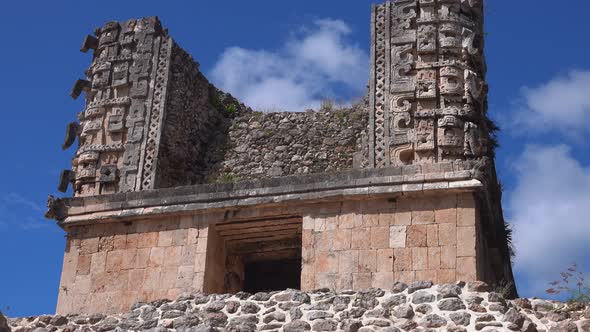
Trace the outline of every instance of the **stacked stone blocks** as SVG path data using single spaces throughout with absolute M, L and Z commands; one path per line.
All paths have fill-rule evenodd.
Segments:
M 476 229 L 478 221 L 475 200 L 471 194 L 459 194 L 457 195 L 405 198 L 394 201 L 362 202 L 353 203 L 347 202 L 340 215 L 324 217 L 305 217 L 303 223 L 303 256 L 302 289 L 309 289 L 327 287 L 333 289 L 360 289 L 372 287 L 386 287 L 396 280 L 410 282 L 417 280 L 431 280 L 442 283 L 458 280 L 477 280 L 476 261 Z

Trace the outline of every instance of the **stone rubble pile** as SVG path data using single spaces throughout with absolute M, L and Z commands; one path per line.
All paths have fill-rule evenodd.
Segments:
M 406 331 L 547 331 L 590 332 L 590 306 L 576 303 L 568 304 L 537 299 L 506 300 L 499 294 L 491 291 L 484 282 L 434 285 L 430 282 L 416 282 L 409 285 L 395 283 L 391 290 L 373 289 L 335 293 L 325 288 L 308 293 L 295 290 L 251 294 L 243 293 L 220 295 L 183 295 L 175 301 L 163 300 L 150 303 L 137 303 L 129 313 L 109 316 L 98 315 L 44 316 L 8 319 L 12 332 L 79 331 L 184 331 L 229 331 L 233 332 L 262 331 L 347 331 L 354 332 L 385 331 L 389 332 Z

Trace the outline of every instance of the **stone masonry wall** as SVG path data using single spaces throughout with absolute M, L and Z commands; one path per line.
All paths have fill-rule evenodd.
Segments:
M 303 231 L 303 258 L 302 289 L 312 289 L 326 287 L 333 289 L 362 289 L 372 287 L 386 287 L 394 281 L 412 282 L 416 280 L 432 280 L 439 283 L 445 283 L 460 280 L 473 281 L 480 277 L 476 265 L 476 241 L 479 222 L 473 194 L 450 194 L 440 196 L 406 197 L 397 200 L 363 201 L 345 204 L 340 215 L 312 216 L 304 218 Z
M 267 293 L 224 295 L 183 294 L 174 301 L 164 299 L 148 303 L 141 302 L 134 304 L 132 310 L 122 314 L 109 316 L 80 314 L 15 318 L 9 318 L 8 323 L 12 332 L 129 331 L 195 331 L 282 331 L 286 332 L 307 331 L 334 331 L 357 332 L 386 331 L 390 332 L 407 331 L 557 331 L 590 332 L 590 307 L 577 303 L 568 304 L 537 299 L 505 300 L 501 294 L 494 292 L 485 284 L 478 282 L 466 285 L 461 282 L 433 286 L 431 282 L 416 282 L 409 285 L 397 282 L 384 289 L 368 289 L 360 291 L 344 291 L 336 293 L 328 289 L 319 289 L 308 293 L 292 290 Z
M 185 218 L 177 217 L 163 220 L 153 220 L 111 224 L 100 224 L 88 226 L 78 226 L 70 229 L 65 252 L 57 308 L 57 313 L 86 312 L 121 312 L 128 309 L 136 301 L 152 301 L 163 298 L 173 298 L 185 291 L 203 291 L 205 264 L 205 255 L 207 248 L 208 226 L 196 218 L 189 217 Z
M 233 120 L 229 133 L 228 148 L 216 172 L 212 172 L 209 182 L 231 182 L 239 180 L 328 172 L 359 167 L 354 163 L 355 155 L 362 151 L 362 132 L 367 129 L 368 113 L 359 106 L 347 109 L 321 110 L 292 113 L 284 112 L 274 113 L 246 112 Z

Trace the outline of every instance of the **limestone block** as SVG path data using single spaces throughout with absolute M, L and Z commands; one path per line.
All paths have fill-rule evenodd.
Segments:
M 376 272 L 377 256 L 377 250 L 374 250 L 370 249 L 368 250 L 359 250 L 359 270 L 361 273 L 365 273 Z
M 339 252 L 339 260 L 338 271 L 340 275 L 347 274 L 351 274 L 359 272 L 359 250 L 347 250 Z
M 145 276 L 143 288 L 145 290 L 155 290 L 160 289 L 161 272 L 161 268 L 151 268 L 151 267 L 145 270 Z
M 136 249 L 126 249 L 121 251 L 122 253 L 122 261 L 121 268 L 125 270 L 135 268 L 137 258 L 137 254 L 138 250 Z
M 443 223 L 447 223 L 456 224 L 457 222 L 457 209 L 453 207 L 454 208 L 444 208 L 435 210 L 435 221 L 440 224 Z
M 351 248 L 352 233 L 351 229 L 335 229 L 334 232 L 333 246 L 333 250 L 346 250 Z
M 173 247 L 168 247 L 164 248 L 164 252 L 163 265 L 166 266 L 179 266 L 181 262 L 182 254 L 182 247 L 180 246 L 171 246 Z
M 476 213 L 477 212 L 476 207 L 475 197 L 471 194 L 463 194 L 458 197 L 457 220 L 457 226 L 474 226 L 477 220 Z
M 376 271 L 379 272 L 393 272 L 394 253 L 394 249 L 381 249 L 377 250 L 377 267 Z
M 333 246 L 333 239 L 334 241 L 333 231 L 320 231 L 322 232 L 318 232 L 314 233 L 314 246 L 316 250 L 321 251 L 327 251 L 332 250 Z
M 126 239 L 126 244 L 125 248 L 128 249 L 135 249 L 137 248 L 138 240 L 138 234 L 136 233 L 132 233 L 134 234 L 127 234 Z
M 415 247 L 417 248 L 412 248 L 412 269 L 417 271 L 420 270 L 427 270 L 428 268 L 428 248 L 424 247 Z
M 397 215 L 393 212 L 389 212 L 385 213 L 380 213 L 379 216 L 379 226 L 387 226 L 394 225 L 395 223 L 395 215 Z
M 316 253 L 316 258 L 315 269 L 316 273 L 338 273 L 338 254 L 334 252 L 321 251 Z
M 114 250 L 114 236 L 103 236 L 105 237 L 100 237 L 98 247 L 98 251 L 102 252 L 106 252 Z
M 412 270 L 412 248 L 399 248 L 394 250 L 394 272 L 403 271 L 408 271 Z
M 446 246 L 455 245 L 457 240 L 457 229 L 456 225 L 452 224 L 439 224 L 439 244 L 442 246 Z
M 165 230 L 167 231 L 163 231 L 159 232 L 157 245 L 159 246 L 157 247 L 167 247 L 172 245 L 173 238 L 174 236 L 175 230 Z
M 196 253 L 195 256 L 194 267 L 194 271 L 197 272 L 205 272 L 206 260 L 206 254 L 204 253 Z
M 117 251 L 113 251 L 107 252 L 106 261 L 106 271 L 109 272 L 117 272 L 122 270 L 123 264 L 123 250 L 115 250 Z
M 475 281 L 477 276 L 476 263 L 475 257 L 458 257 L 457 260 L 456 275 L 456 279 L 462 281 Z
M 396 212 L 394 216 L 394 225 L 400 226 L 404 225 L 406 226 L 411 225 L 412 221 L 412 212 Z
M 355 224 L 355 213 L 348 213 L 346 214 L 340 215 L 338 218 L 338 228 L 345 229 L 350 229 L 354 228 Z
M 187 245 L 181 247 L 181 254 L 180 265 L 185 266 L 189 265 L 193 266 L 195 257 L 196 253 L 196 249 L 197 250 L 195 245 Z
M 440 268 L 441 266 L 441 248 L 439 247 L 428 247 L 428 269 L 431 270 L 436 270 Z
M 105 252 L 99 252 L 92 254 L 92 256 L 90 268 L 90 274 L 94 274 L 106 271 L 106 261 L 107 253 Z
M 157 247 L 155 247 L 150 250 L 149 262 L 148 266 L 151 267 L 159 267 L 163 265 L 164 264 L 165 254 L 165 248 Z
M 412 225 L 407 227 L 407 247 L 413 248 L 414 247 L 427 247 L 427 225 Z
M 86 255 L 80 255 L 77 262 L 76 273 L 78 275 L 86 275 L 90 273 L 91 263 L 93 254 L 88 254 Z
M 416 272 L 414 271 L 395 271 L 394 274 L 394 279 L 395 281 L 399 281 L 408 284 L 410 284 L 416 280 Z
M 145 233 L 138 233 L 138 235 L 137 244 L 138 248 L 151 248 L 157 246 L 158 238 L 158 233 L 156 232 L 149 232 Z
M 435 247 L 439 245 L 438 236 L 438 225 L 434 224 L 432 225 L 427 225 L 427 246 L 430 247 Z
M 457 256 L 460 257 L 471 256 L 475 257 L 476 253 L 476 230 L 474 226 L 469 226 L 467 227 L 457 227 Z
M 80 244 L 80 254 L 91 254 L 97 252 L 98 252 L 98 248 L 99 238 L 94 237 L 92 238 L 87 238 L 81 239 Z
M 370 288 L 372 283 L 372 274 L 370 273 L 354 273 L 353 276 L 353 289 L 357 290 Z
M 193 266 L 181 266 L 178 268 L 178 272 L 176 280 L 174 286 L 175 287 L 182 289 L 188 289 L 191 285 L 193 282 Z M 164 288 L 172 288 L 173 286 L 169 284 L 166 284 Z
M 114 246 L 114 250 L 121 250 L 126 248 L 126 241 L 127 235 L 125 234 L 118 234 L 114 236 L 113 244 Z
M 406 246 L 406 239 L 407 235 L 406 226 L 391 226 L 389 230 L 390 235 L 389 236 L 389 247 L 392 248 L 405 248 Z
M 457 252 L 455 246 L 444 246 L 439 248 L 441 248 L 441 268 L 446 269 L 455 269 L 456 265 Z
M 456 280 L 457 282 L 455 269 L 442 269 L 438 270 L 438 280 L 437 282 L 442 284 L 456 282 Z
M 388 289 L 392 286 L 394 279 L 394 273 L 392 272 L 377 272 L 372 274 L 372 278 L 371 287 L 376 288 Z
M 377 213 L 371 213 L 369 214 L 364 214 L 363 217 L 363 226 L 366 227 L 375 227 L 379 226 L 379 214 Z
M 302 222 L 302 226 L 303 230 L 313 230 L 315 227 L 315 219 L 309 216 L 304 216 Z
M 318 288 L 323 288 L 336 289 L 336 288 L 338 284 L 338 277 L 337 273 L 321 273 L 317 272 L 315 276 L 315 287 Z
M 370 248 L 370 239 L 371 233 L 370 228 L 355 228 L 352 232 L 352 239 L 351 248 L 354 249 L 366 249 Z
M 137 254 L 135 264 L 135 268 L 147 268 L 149 264 L 149 260 L 151 252 L 151 248 L 142 248 L 137 250 Z
M 426 224 L 430 224 L 435 222 L 435 214 L 433 210 L 415 210 L 413 211 L 412 212 L 412 224 L 415 225 Z
M 371 227 L 371 249 L 380 249 L 389 248 L 390 242 L 390 235 L 389 226 L 383 227 Z
M 420 270 L 415 272 L 415 280 L 418 281 L 430 281 L 437 282 L 438 278 L 438 270 Z

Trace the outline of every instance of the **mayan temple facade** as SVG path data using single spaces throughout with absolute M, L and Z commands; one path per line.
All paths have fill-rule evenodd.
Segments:
M 176 43 L 155 17 L 108 23 L 84 40 L 82 51 L 92 53 L 92 62 L 84 77 L 73 84 L 72 98 L 85 98 L 85 108 L 67 128 L 64 150 L 78 142 L 71 169 L 63 172 L 58 187 L 64 192 L 71 188 L 73 197 L 49 199 L 47 217 L 55 219 L 67 234 L 57 313 L 111 313 L 127 311 L 135 302 L 177 297 L 188 292 L 220 293 L 253 292 L 291 288 L 306 290 L 325 288 L 339 290 L 393 287 L 393 282 L 427 280 L 439 283 L 482 280 L 494 285 L 508 285 L 516 296 L 511 267 L 511 252 L 501 206 L 501 192 L 494 166 L 494 127 L 487 117 L 487 91 L 483 33 L 483 5 L 481 0 L 400 0 L 373 6 L 371 24 L 371 60 L 367 103 L 347 109 L 273 113 L 257 113 L 212 85 L 199 70 L 199 64 Z

